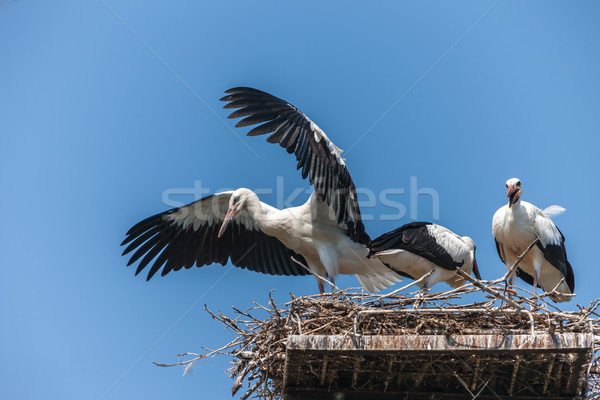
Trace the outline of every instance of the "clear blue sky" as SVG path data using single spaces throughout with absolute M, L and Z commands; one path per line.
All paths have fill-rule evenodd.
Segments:
M 234 268 L 218 282 L 227 268 L 220 265 L 180 272 L 146 282 L 127 267 L 119 246 L 128 227 L 143 218 L 166 209 L 162 194 L 176 188 L 193 188 L 196 181 L 212 191 L 231 187 L 274 188 L 280 175 L 285 183 L 283 195 L 308 187 L 295 170 L 294 158 L 262 138 L 246 138 L 244 129 L 234 129 L 219 99 L 226 88 L 243 85 L 268 91 L 297 105 L 343 149 L 356 185 L 378 194 L 389 188 L 406 188 L 406 194 L 395 198 L 408 208 L 410 176 L 417 177 L 419 187 L 435 188 L 440 198 L 439 223 L 475 239 L 483 278 L 497 278 L 505 269 L 497 256 L 491 232 L 491 216 L 505 201 L 505 180 L 516 175 L 524 182 L 524 199 L 542 207 L 558 203 L 568 210 L 555 220 L 567 238 L 567 252 L 575 271 L 577 298 L 565 308 L 574 309 L 599 295 L 598 226 L 600 118 L 600 6 L 597 2 L 519 1 L 396 1 L 272 2 L 56 1 L 0 0 L 0 169 L 2 222 L 0 229 L 2 276 L 0 280 L 0 398 L 30 399 L 229 398 L 231 382 L 225 373 L 229 359 L 217 358 L 198 363 L 192 376 L 181 377 L 182 370 L 156 368 L 151 361 L 173 362 L 177 353 L 219 346 L 232 337 L 203 311 L 203 304 L 230 314 L 230 306 L 247 307 L 252 299 L 263 303 L 272 288 L 279 299 L 318 292 L 313 278 L 270 277 Z M 380 216 L 391 211 L 379 203 L 365 211 L 375 217 L 365 225 L 373 238 L 411 220 L 382 221 Z M 430 198 L 419 199 L 418 219 L 433 220 Z M 339 280 L 342 287 L 356 286 L 354 277 Z M 275 205 L 276 195 L 265 195 L 261 199 Z

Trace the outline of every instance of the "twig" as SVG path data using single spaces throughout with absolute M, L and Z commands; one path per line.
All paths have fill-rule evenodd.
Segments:
M 341 290 L 336 286 L 336 285 L 325 278 L 321 276 L 316 273 L 299 261 L 297 260 L 292 256 L 291 257 L 292 261 L 299 265 L 310 273 L 318 279 L 322 280 L 323 281 L 328 284 L 337 291 Z
M 188 360 L 170 364 L 161 363 L 153 362 L 154 365 L 162 367 L 168 367 L 182 365 L 186 365 L 211 356 L 221 353 L 225 350 L 236 346 L 241 343 L 240 337 L 235 339 L 235 340 L 222 347 L 219 349 L 213 350 L 208 353 L 204 355 L 193 353 L 184 353 L 177 355 L 180 357 L 190 355 L 196 356 L 195 358 Z
M 427 307 L 412 309 L 415 299 L 412 294 L 398 294 L 417 281 L 389 294 L 374 294 L 348 289 L 322 297 L 318 294 L 300 297 L 292 296 L 292 301 L 278 306 L 271 292 L 265 306 L 253 302 L 253 306 L 245 310 L 234 308 L 235 315 L 230 317 L 207 310 L 214 319 L 232 329 L 236 338 L 218 350 L 205 349 L 206 354 L 182 353 L 178 363 L 168 364 L 155 363 L 160 366 L 189 365 L 207 357 L 222 355 L 230 356 L 233 360 L 229 373 L 233 380 L 233 391 L 245 391 L 241 395 L 244 399 L 255 398 L 267 400 L 280 399 L 283 392 L 283 379 L 286 357 L 286 343 L 290 335 L 338 335 L 345 338 L 351 338 L 358 314 L 369 317 L 361 320 L 360 337 L 371 335 L 468 335 L 500 330 L 517 334 L 530 333 L 534 327 L 540 332 L 565 333 L 569 332 L 594 334 L 594 351 L 600 350 L 600 316 L 597 312 L 600 300 L 596 300 L 574 312 L 562 312 L 547 301 L 546 294 L 535 297 L 519 287 L 513 299 L 508 299 L 498 290 L 460 270 L 456 273 L 467 281 L 463 286 L 443 292 L 423 294 Z M 325 385 L 336 385 L 330 376 L 356 359 L 329 357 L 326 370 L 310 369 L 295 377 L 294 385 L 309 385 L 310 379 L 328 374 L 323 381 Z M 600 393 L 600 368 L 597 357 L 587 369 L 588 391 L 585 395 L 598 397 Z M 470 389 L 474 399 L 487 387 L 490 391 L 494 385 L 488 386 L 491 378 L 484 379 L 485 374 L 479 373 L 475 377 L 482 386 Z M 518 378 L 513 389 L 529 391 L 532 384 Z M 363 362 L 360 369 L 378 371 L 382 365 Z M 411 366 L 409 361 L 398 368 L 398 383 L 407 375 L 400 372 Z M 524 306 L 537 299 L 539 312 L 530 312 Z M 466 296 L 481 296 L 485 294 L 486 300 L 469 303 Z M 360 381 L 357 387 L 367 388 L 378 380 Z M 455 361 L 465 363 L 465 370 L 470 370 L 471 360 L 458 357 Z M 459 369 L 445 368 L 454 372 L 466 383 L 465 377 Z
M 460 267 L 456 272 L 460 276 L 472 283 L 474 285 L 483 290 L 504 301 L 508 304 L 517 309 L 521 310 L 525 310 L 525 308 L 517 303 L 498 292 L 498 291 L 491 289 L 479 281 L 473 278 L 468 274 L 463 271 Z
M 528 253 L 534 245 L 540 241 L 539 237 L 538 237 L 529 245 L 517 259 L 510 268 L 509 268 L 504 276 L 495 280 L 486 283 L 491 284 L 496 284 L 507 280 L 511 275 L 517 268 L 519 264 Z
M 413 286 L 418 284 L 423 281 L 430 276 L 433 272 L 434 271 L 430 271 L 417 280 L 414 281 L 409 284 L 404 286 L 389 293 L 384 295 L 379 296 L 378 298 L 364 303 L 364 305 L 368 305 L 386 298 L 388 298 Z

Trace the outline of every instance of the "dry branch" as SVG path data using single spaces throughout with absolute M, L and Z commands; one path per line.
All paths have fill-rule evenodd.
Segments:
M 594 352 L 600 351 L 600 317 L 597 312 L 600 300 L 595 301 L 575 312 L 556 311 L 556 307 L 547 301 L 552 292 L 533 297 L 515 294 L 509 299 L 491 286 L 502 280 L 488 282 L 478 281 L 459 270 L 459 275 L 470 282 L 459 288 L 440 293 L 426 293 L 415 299 L 415 292 L 402 295 L 397 291 L 381 295 L 368 294 L 351 289 L 329 294 L 298 297 L 291 295 L 291 301 L 278 305 L 270 294 L 267 306 L 257 305 L 244 311 L 234 308 L 235 318 L 208 311 L 213 318 L 232 330 L 237 335 L 234 340 L 216 350 L 207 350 L 205 354 L 187 353 L 180 355 L 180 361 L 172 364 L 156 364 L 161 366 L 188 365 L 210 356 L 226 354 L 232 358 L 232 366 L 228 371 L 234 382 L 232 390 L 234 394 L 245 387 L 242 398 L 280 399 L 283 391 L 286 359 L 286 340 L 291 335 L 335 335 L 359 341 L 362 336 L 375 335 L 472 335 L 508 332 L 512 334 L 534 335 L 568 333 L 594 334 Z M 326 384 L 336 380 L 336 368 L 341 364 L 358 366 L 363 371 L 383 369 L 385 387 L 397 382 L 391 366 L 395 363 L 398 379 L 412 379 L 413 384 L 425 385 L 431 383 L 421 375 L 412 376 L 408 370 L 393 360 L 375 365 L 365 358 L 333 357 L 316 361 L 297 379 Z M 506 390 L 534 390 L 531 383 L 537 379 L 548 393 L 560 387 L 567 368 L 560 364 L 546 364 L 542 374 L 533 361 L 504 359 L 505 355 L 497 355 L 497 361 L 510 367 L 507 380 L 527 367 L 533 375 L 530 382 L 514 381 Z M 476 397 L 498 377 L 483 373 L 483 365 L 472 363 L 473 368 L 466 365 L 455 384 Z M 586 367 L 587 372 L 581 382 L 581 394 L 590 398 L 600 399 L 600 364 L 596 356 Z M 449 370 L 441 361 L 433 359 L 422 364 L 430 372 Z M 358 377 L 351 375 L 348 379 L 359 389 L 367 387 L 376 380 L 358 381 Z M 527 310 L 523 305 L 537 304 L 535 311 Z M 266 310 L 267 316 L 263 319 L 253 316 L 259 311 L 262 316 Z M 412 308 L 417 301 L 423 302 L 421 308 Z M 462 371 L 452 371 L 450 377 Z M 518 293 L 528 293 L 520 288 Z

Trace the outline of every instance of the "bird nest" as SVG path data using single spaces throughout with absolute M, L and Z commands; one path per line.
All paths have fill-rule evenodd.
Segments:
M 581 397 L 600 398 L 600 366 L 594 355 L 600 350 L 600 315 L 596 312 L 600 299 L 575 312 L 563 312 L 546 300 L 551 293 L 534 296 L 522 289 L 508 297 L 502 287 L 470 278 L 471 283 L 443 293 L 405 293 L 415 282 L 389 294 L 373 296 L 352 288 L 323 296 L 292 297 L 288 303 L 278 305 L 271 296 L 267 305 L 257 305 L 243 311 L 233 307 L 234 318 L 207 310 L 213 318 L 235 332 L 235 339 L 219 349 L 179 355 L 180 361 L 173 364 L 156 364 L 162 366 L 182 365 L 187 370 L 203 358 L 223 354 L 233 359 L 229 373 L 233 381 L 232 395 L 243 389 L 242 399 L 252 398 L 267 399 L 333 398 L 340 399 L 367 398 L 370 393 L 377 399 L 394 398 L 438 398 L 441 393 L 453 393 L 456 398 L 516 397 L 575 398 Z

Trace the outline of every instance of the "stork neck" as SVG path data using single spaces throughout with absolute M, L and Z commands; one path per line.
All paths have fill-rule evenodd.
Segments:
M 267 218 L 268 220 L 268 215 L 264 210 L 258 197 L 254 192 L 250 192 L 252 193 L 247 197 L 245 207 L 250 216 L 259 229 L 264 230 L 268 227 Z
M 252 192 L 247 198 L 246 201 L 246 208 L 252 217 L 256 219 L 260 219 L 261 218 L 263 213 L 264 213 L 261 206 L 260 205 L 260 201 L 255 193 Z
M 509 208 L 509 212 L 511 212 L 513 214 L 521 214 L 524 210 L 524 208 L 521 203 L 521 199 L 520 198 L 517 202 L 510 207 Z

